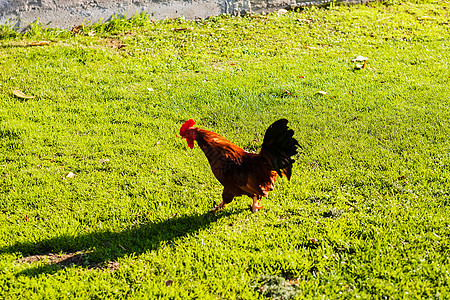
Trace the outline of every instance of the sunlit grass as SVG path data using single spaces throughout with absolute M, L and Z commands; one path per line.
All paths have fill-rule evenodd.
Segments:
M 33 25 L 28 33 L 20 34 L 4 27 L 0 33 L 0 298 L 178 298 L 255 299 L 262 296 L 275 299 L 300 298 L 449 298 L 449 203 L 450 159 L 449 152 L 450 58 L 449 5 L 442 1 L 430 4 L 392 3 L 328 9 L 309 8 L 281 15 L 221 16 L 199 21 L 177 20 L 152 21 L 145 14 L 129 20 L 115 18 L 108 23 L 82 27 L 77 34 Z M 281 116 L 288 119 L 301 148 L 290 182 L 279 180 L 274 191 L 263 202 L 265 208 L 255 215 L 248 210 L 249 198 L 238 198 L 216 217 L 207 214 L 214 202 L 220 202 L 221 186 L 214 178 L 204 155 L 197 146 L 192 150 L 176 135 L 184 120 L 193 117 L 198 126 L 218 133 L 250 151 L 258 151 L 266 127 Z M 351 59 L 361 54 L 369 59 L 365 67 L 359 70 Z M 36 97 L 26 100 L 12 96 L 15 89 Z M 52 42 L 48 45 L 31 47 L 30 43 L 43 40 Z

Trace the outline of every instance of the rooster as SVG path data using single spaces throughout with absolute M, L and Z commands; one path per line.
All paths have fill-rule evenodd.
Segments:
M 288 120 L 284 119 L 279 120 L 270 125 L 265 134 L 262 146 L 259 153 L 250 153 L 237 146 L 218 134 L 202 129 L 194 127 L 195 122 L 191 119 L 185 122 L 181 127 L 179 133 L 181 137 L 186 139 L 188 145 L 192 150 L 195 140 L 207 157 L 213 173 L 218 180 L 224 187 L 222 195 L 222 202 L 214 207 L 211 212 L 215 213 L 221 210 L 237 196 L 246 195 L 253 199 L 251 207 L 252 212 L 256 212 L 263 207 L 260 203 L 261 198 L 267 195 L 274 187 L 274 182 L 277 176 L 285 176 L 289 181 L 292 173 L 292 166 L 295 161 L 291 157 L 297 154 L 298 141 L 293 137 L 294 131 L 287 127 Z

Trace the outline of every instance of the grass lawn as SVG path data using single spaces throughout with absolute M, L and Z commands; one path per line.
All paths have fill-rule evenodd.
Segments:
M 390 298 L 397 299 L 450 298 L 450 63 L 450 4 L 444 0 L 431 3 L 373 3 L 367 6 L 311 8 L 285 14 L 253 15 L 239 17 L 221 16 L 195 22 L 183 19 L 155 21 L 143 14 L 128 21 L 117 17 L 108 22 L 79 28 L 78 33 L 45 29 L 34 23 L 27 33 L 19 34 L 6 27 L 0 29 L 0 299 L 66 299 L 177 298 L 223 299 Z M 251 152 L 259 149 L 265 129 L 276 119 L 287 118 L 301 147 L 291 181 L 277 180 L 275 190 L 261 202 L 266 207 L 254 215 L 248 210 L 251 198 L 240 197 L 215 216 L 207 213 L 221 198 L 221 185 L 213 176 L 206 158 L 197 145 L 192 151 L 177 135 L 183 121 L 193 117 L 198 126 L 218 133 Z M 351 61 L 359 54 L 369 59 L 366 64 Z M 35 98 L 15 97 L 14 89 Z

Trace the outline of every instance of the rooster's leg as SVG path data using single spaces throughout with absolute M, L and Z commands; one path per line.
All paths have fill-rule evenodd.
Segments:
M 255 213 L 259 210 L 263 208 L 263 207 L 260 203 L 260 201 L 262 197 L 263 196 L 259 196 L 255 195 L 254 197 L 253 195 L 253 202 L 251 207 L 251 211 L 254 213 Z
M 218 205 L 215 206 L 210 212 L 215 214 L 224 208 L 226 204 L 230 203 L 233 199 L 235 195 L 229 191 L 225 188 L 224 189 L 222 195 L 222 197 L 223 201 Z

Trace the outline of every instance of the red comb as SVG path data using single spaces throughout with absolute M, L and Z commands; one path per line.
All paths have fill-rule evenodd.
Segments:
M 185 134 L 186 130 L 192 127 L 195 123 L 196 122 L 192 119 L 188 119 L 190 120 L 185 121 L 185 123 L 181 126 L 179 134 L 183 137 Z

